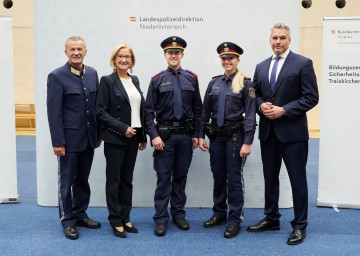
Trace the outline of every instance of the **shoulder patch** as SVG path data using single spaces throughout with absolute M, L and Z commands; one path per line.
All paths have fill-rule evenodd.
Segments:
M 251 80 L 251 78 L 246 76 L 244 76 L 244 80 Z
M 218 75 L 211 78 L 214 79 L 219 77 L 223 75 Z
M 163 73 L 163 71 L 160 72 L 156 74 L 151 77 L 152 79 Z
M 255 89 L 251 87 L 249 89 L 249 96 L 251 99 L 255 99 L 256 98 Z
M 189 70 L 185 70 L 188 72 L 197 77 L 198 75 L 195 73 Z

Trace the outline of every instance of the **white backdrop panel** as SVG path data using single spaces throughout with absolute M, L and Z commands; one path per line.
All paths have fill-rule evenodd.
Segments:
M 318 197 L 317 203 L 319 206 L 340 207 L 360 208 L 360 186 L 358 185 L 360 178 L 359 166 L 360 166 L 359 148 L 360 144 L 360 135 L 359 131 L 360 123 L 357 112 L 360 92 L 360 65 L 359 61 L 360 51 L 360 17 L 336 18 L 325 18 L 323 30 L 323 75 L 321 109 L 321 135 L 319 153 L 319 174 Z
M 70 35 L 80 35 L 86 39 L 88 52 L 85 63 L 97 69 L 100 76 L 110 74 L 109 57 L 112 50 L 118 43 L 129 43 L 134 49 L 137 60 L 134 72 L 140 79 L 141 87 L 145 94 L 152 75 L 166 68 L 163 52 L 159 45 L 164 38 L 173 35 L 181 36 L 188 42 L 182 67 L 193 71 L 199 75 L 200 88 L 202 96 L 212 76 L 223 73 L 216 50 L 217 46 L 224 41 L 232 41 L 238 43 L 246 51 L 241 57 L 240 69 L 251 78 L 256 64 L 272 54 L 269 43 L 270 27 L 277 22 L 286 22 L 292 29 L 292 49 L 297 52 L 298 46 L 299 22 L 299 5 L 287 0 L 264 1 L 230 0 L 220 4 L 216 0 L 203 1 L 184 0 L 180 2 L 147 1 L 143 0 L 123 1 L 114 0 L 102 1 L 89 0 L 85 2 L 78 0 L 53 0 L 45 1 L 35 0 L 35 45 L 37 133 L 37 164 L 38 204 L 43 205 L 57 205 L 57 163 L 52 151 L 46 115 L 46 79 L 49 72 L 66 62 L 64 51 L 64 42 Z M 187 206 L 198 206 L 203 207 L 212 206 L 212 175 L 210 171 L 208 154 L 200 152 L 197 148 L 194 152 L 194 157 L 189 174 L 187 187 L 188 201 Z M 145 152 L 139 152 L 134 177 L 134 206 L 153 206 L 153 197 L 156 181 L 156 177 L 152 167 L 152 150 L 149 146 Z M 258 138 L 254 140 L 253 152 L 245 165 L 246 207 L 263 207 L 263 181 Z M 91 206 L 105 206 L 105 162 L 102 146 L 96 152 L 90 180 L 92 189 Z M 280 207 L 292 207 L 292 200 L 290 186 L 286 172 L 282 171 Z
M 1 88 L 0 97 L 0 119 L 1 121 L 0 138 L 1 143 L 0 152 L 0 203 L 18 202 L 17 185 L 17 176 L 16 153 L 15 121 L 14 89 L 14 76 L 13 53 L 12 22 L 12 18 L 7 16 L 0 16 L 0 84 Z

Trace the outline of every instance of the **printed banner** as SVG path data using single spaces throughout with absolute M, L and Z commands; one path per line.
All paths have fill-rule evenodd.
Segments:
M 321 134 L 319 156 L 319 180 L 317 205 L 321 206 L 355 208 L 360 208 L 360 188 L 359 184 L 360 176 L 359 168 L 360 164 L 359 150 L 360 144 L 360 135 L 359 131 L 360 123 L 357 112 L 360 92 L 360 64 L 359 60 L 360 52 L 360 17 L 339 17 L 335 18 L 324 18 L 323 39 L 323 75 L 321 107 Z
M 185 0 L 172 2 L 136 0 L 126 2 L 115 0 L 101 1 L 89 0 L 85 2 L 79 0 L 45 1 L 35 0 L 35 65 L 37 129 L 37 171 L 38 201 L 39 205 L 57 205 L 57 162 L 52 149 L 46 113 L 46 81 L 48 73 L 67 62 L 64 52 L 64 41 L 72 35 L 80 35 L 86 40 L 88 52 L 84 62 L 98 71 L 99 77 L 112 73 L 109 61 L 111 52 L 119 43 L 127 43 L 133 47 L 136 58 L 136 65 L 133 71 L 139 78 L 141 88 L 146 95 L 151 76 L 168 67 L 159 43 L 167 37 L 175 35 L 184 38 L 188 43 L 181 66 L 198 74 L 200 86 L 200 91 L 203 96 L 211 77 L 224 73 L 216 49 L 219 44 L 226 41 L 232 41 L 240 45 L 244 50 L 239 67 L 245 75 L 252 77 L 256 64 L 270 56 L 272 52 L 269 43 L 271 25 L 280 22 L 288 23 L 292 30 L 292 40 L 291 49 L 298 52 L 298 44 L 300 7 L 291 1 L 285 0 L 276 0 L 276 5 L 270 1 L 229 0 L 223 3 L 215 0 L 203 1 Z M 188 176 L 186 189 L 188 197 L 187 206 L 200 207 L 211 207 L 213 183 L 208 154 L 196 149 Z M 139 152 L 134 174 L 134 185 L 133 206 L 153 206 L 153 199 L 156 183 L 156 174 L 153 168 L 152 148 L 149 143 L 145 152 Z M 245 185 L 245 207 L 264 207 L 264 185 L 260 155 L 259 142 L 256 136 L 252 150 L 252 154 L 247 160 L 244 173 Z M 105 159 L 102 146 L 96 152 L 90 179 L 92 192 L 91 205 L 105 206 Z M 281 172 L 281 207 L 292 207 L 291 190 L 286 170 Z M 278 6 L 283 10 L 278 13 Z

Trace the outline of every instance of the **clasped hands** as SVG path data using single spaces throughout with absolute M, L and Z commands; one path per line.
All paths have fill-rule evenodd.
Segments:
M 282 117 L 285 113 L 285 111 L 283 107 L 281 107 L 274 105 L 270 102 L 265 102 L 261 104 L 259 108 L 263 115 L 269 119 L 273 120 Z

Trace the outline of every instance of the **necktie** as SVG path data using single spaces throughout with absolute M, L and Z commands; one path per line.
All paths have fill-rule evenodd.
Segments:
M 271 73 L 270 78 L 270 87 L 272 91 L 273 93 L 275 89 L 276 80 L 276 77 L 277 69 L 279 61 L 281 58 L 281 56 L 277 56 L 276 55 L 275 60 Z
M 174 116 L 177 120 L 181 120 L 181 118 L 183 114 L 182 102 L 181 91 L 181 87 L 180 82 L 177 71 L 174 71 L 174 110 Z
M 225 106 L 225 102 L 227 90 L 227 80 L 226 82 L 222 84 L 220 90 L 219 95 L 218 106 L 217 119 L 217 123 L 220 128 L 224 123 Z

